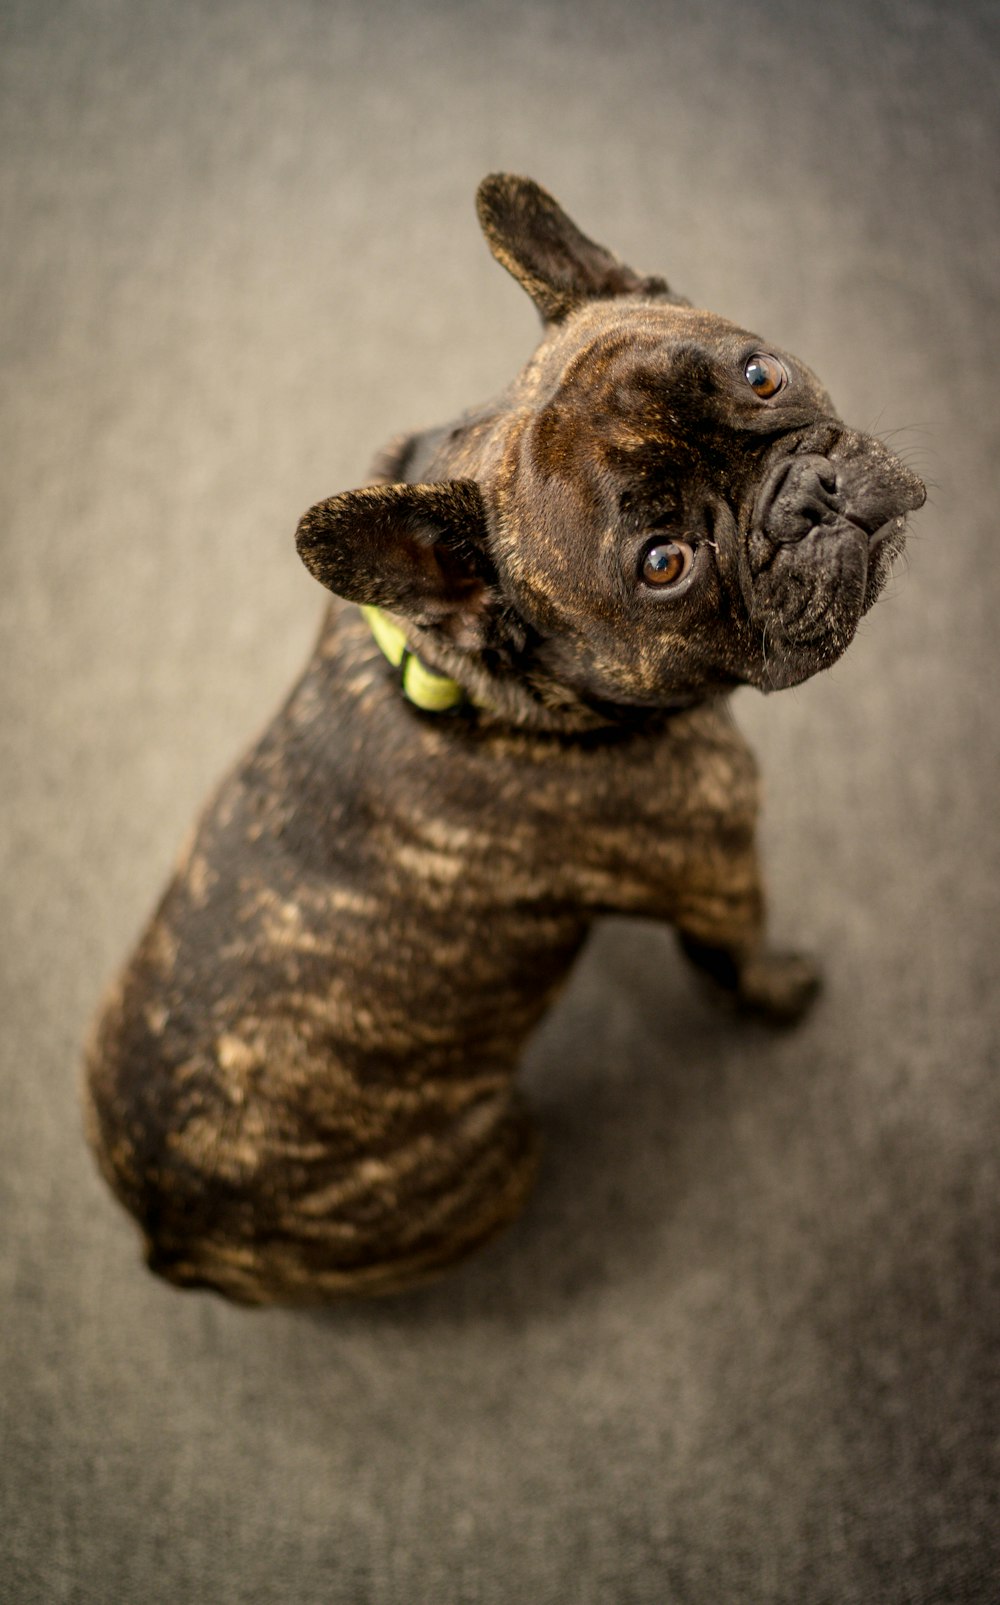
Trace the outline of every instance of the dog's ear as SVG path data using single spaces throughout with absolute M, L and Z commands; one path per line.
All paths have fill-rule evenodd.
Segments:
M 659 277 L 643 277 L 582 233 L 548 192 L 532 180 L 510 174 L 494 174 L 484 178 L 477 192 L 476 203 L 479 220 L 494 257 L 512 274 L 532 298 L 546 323 L 557 323 L 587 300 L 635 294 L 680 299 L 671 296 L 666 281 Z
M 478 485 L 469 479 L 427 484 L 402 484 L 369 487 L 335 496 L 312 507 L 301 519 L 295 536 L 298 552 L 309 571 L 328 589 L 352 601 L 399 611 L 422 625 L 443 629 L 457 644 L 473 645 L 496 575 L 487 548 L 487 517 Z

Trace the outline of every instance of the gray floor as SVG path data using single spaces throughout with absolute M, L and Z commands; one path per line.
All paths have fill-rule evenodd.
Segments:
M 3 634 L 2 1365 L 0 1596 L 4 1601 L 552 1605 L 981 1603 L 1000 1599 L 997 1157 L 998 429 L 998 13 L 986 4 L 708 0 L 704 3 L 367 4 L 6 0 L 0 19 Z M 201 795 L 267 717 L 307 652 L 321 604 L 290 543 L 302 508 L 362 479 L 371 453 L 395 429 L 437 421 L 496 389 L 532 347 L 534 314 L 479 240 L 470 203 L 479 176 L 500 166 L 531 173 L 634 264 L 797 352 L 824 376 L 848 420 L 892 435 L 933 484 L 904 569 L 842 665 L 799 691 L 737 702 L 767 774 L 766 846 L 778 934 L 824 954 L 829 990 L 804 1029 L 778 1037 L 717 1016 L 687 979 L 666 933 L 624 923 L 604 927 L 524 1066 L 548 1136 L 545 1173 L 527 1218 L 460 1273 L 419 1295 L 349 1311 L 247 1313 L 157 1284 L 139 1265 L 132 1229 L 97 1181 L 78 1129 L 78 1044 L 96 997 L 145 918 Z

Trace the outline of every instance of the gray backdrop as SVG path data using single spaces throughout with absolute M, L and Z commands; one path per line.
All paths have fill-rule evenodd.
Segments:
M 3 1408 L 0 1596 L 4 1601 L 603 1605 L 1000 1600 L 997 1316 L 997 730 L 998 16 L 987 3 L 766 0 L 508 4 L 6 0 L 2 8 L 2 475 L 3 1074 L 0 1139 Z M 887 433 L 933 485 L 903 569 L 841 666 L 794 693 L 736 699 L 767 776 L 765 839 L 778 936 L 822 951 L 829 987 L 804 1028 L 778 1036 L 717 1015 L 683 971 L 668 933 L 624 922 L 603 927 L 524 1066 L 547 1133 L 546 1169 L 527 1217 L 467 1267 L 417 1296 L 342 1311 L 249 1313 L 156 1283 L 140 1266 L 133 1228 L 100 1185 L 81 1139 L 76 1088 L 79 1042 L 97 995 L 139 930 L 203 793 L 274 709 L 312 642 L 322 598 L 295 558 L 291 531 L 308 503 L 362 480 L 372 451 L 394 430 L 438 421 L 500 386 L 533 346 L 534 310 L 488 256 L 471 212 L 477 179 L 500 166 L 537 176 L 594 235 L 695 298 L 798 353 L 824 377 L 848 421 Z

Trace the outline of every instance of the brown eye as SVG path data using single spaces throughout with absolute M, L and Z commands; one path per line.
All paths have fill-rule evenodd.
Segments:
M 687 575 L 692 565 L 694 554 L 691 545 L 683 541 L 660 541 L 649 546 L 644 553 L 641 570 L 643 580 L 648 584 L 659 587 L 674 586 Z
M 745 378 L 757 396 L 763 399 L 770 399 L 785 387 L 788 382 L 788 374 L 782 363 L 774 356 L 764 353 L 755 353 L 747 362 L 744 369 Z

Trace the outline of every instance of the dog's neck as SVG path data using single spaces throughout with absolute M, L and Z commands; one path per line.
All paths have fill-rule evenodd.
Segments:
M 504 672 L 471 655 L 451 649 L 409 621 L 373 608 L 361 609 L 376 644 L 395 673 L 401 696 L 422 712 L 434 715 L 458 715 L 497 725 L 567 737 L 595 737 L 654 731 L 669 719 L 708 700 L 693 696 L 681 698 L 666 706 L 648 708 L 590 701 L 567 689 L 543 681 L 533 682 L 530 673 Z

